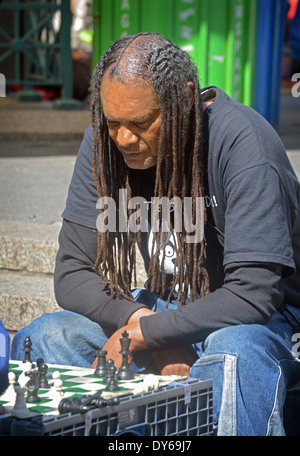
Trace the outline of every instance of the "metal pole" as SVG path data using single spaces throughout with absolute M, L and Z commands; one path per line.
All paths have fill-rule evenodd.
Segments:
M 62 98 L 55 101 L 53 106 L 57 109 L 67 109 L 65 110 L 80 109 L 82 104 L 77 100 L 73 99 L 73 69 L 71 51 L 70 36 L 72 20 L 72 16 L 70 6 L 70 0 L 62 0 L 61 7 L 61 65 L 63 85 L 62 92 L 63 95 Z

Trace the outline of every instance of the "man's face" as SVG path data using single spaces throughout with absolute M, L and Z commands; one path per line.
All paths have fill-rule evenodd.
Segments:
M 104 114 L 106 118 L 110 136 L 121 153 L 128 167 L 141 170 L 149 168 L 156 165 L 159 146 L 161 117 L 159 101 L 153 90 L 148 83 L 141 79 L 135 80 L 136 84 L 124 84 L 120 82 L 114 77 L 110 79 L 108 76 L 104 76 L 100 92 Z

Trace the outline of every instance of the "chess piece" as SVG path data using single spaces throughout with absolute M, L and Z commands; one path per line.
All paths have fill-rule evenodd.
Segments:
M 132 394 L 135 395 L 158 389 L 159 387 L 159 377 L 153 374 L 149 374 L 144 377 L 143 382 L 137 384 L 135 388 L 134 389 Z
M 26 418 L 30 416 L 30 412 L 26 405 L 25 396 L 26 389 L 24 388 L 18 387 L 16 390 L 16 401 L 13 408 L 11 412 L 11 416 L 12 416 L 22 419 Z
M 60 402 L 64 397 L 64 392 L 62 391 L 63 385 L 63 383 L 61 379 L 59 378 L 55 380 L 53 385 L 50 389 L 48 395 L 49 399 L 51 399 L 51 407 L 55 407 L 54 408 L 58 407 Z
M 16 378 L 16 374 L 13 372 L 9 372 L 8 375 L 9 386 L 8 387 L 3 395 L 1 396 L 1 400 L 6 402 L 10 402 L 15 401 L 16 397 L 15 382 Z
M 58 410 L 60 414 L 70 413 L 74 413 L 74 403 L 72 403 L 70 399 L 66 398 L 62 399 L 61 399 L 58 406 Z
M 105 378 L 103 379 L 103 383 L 107 384 L 109 380 L 110 376 L 110 367 L 113 366 L 114 366 L 114 361 L 112 359 L 108 359 L 106 363 L 107 369 L 107 374 Z
M 31 362 L 31 358 L 32 344 L 31 338 L 28 336 L 27 336 L 24 341 L 23 345 L 24 357 L 23 361 L 24 363 L 29 362 Z
M 102 408 L 106 406 L 107 404 L 107 400 L 106 400 L 102 397 L 101 397 L 97 398 L 97 399 L 93 401 L 94 406 L 97 408 Z
M 26 374 L 32 370 L 32 363 L 28 361 L 23 365 L 22 369 L 22 373 L 21 373 L 18 378 L 18 382 L 21 388 L 25 388 L 26 385 L 29 380 L 29 376 Z
M 57 399 L 61 399 L 63 396 L 64 395 L 62 390 L 63 386 L 63 383 L 61 379 L 60 378 L 56 378 L 54 381 L 54 383 L 49 392 L 49 396 L 50 398 L 55 400 Z
M 131 342 L 131 340 L 127 331 L 125 330 L 122 335 L 122 338 L 120 338 L 121 350 L 119 353 L 122 354 L 122 364 L 118 372 L 117 377 L 118 379 L 123 380 L 130 380 L 134 378 L 134 375 L 132 370 L 129 365 L 128 358 L 130 354 L 129 346 Z
M 59 402 L 58 409 L 60 414 L 69 413 L 85 413 L 94 408 L 95 408 L 94 401 L 100 399 L 101 393 L 102 395 L 102 390 L 98 390 L 95 394 L 83 397 L 79 399 L 75 397 L 71 400 L 67 398 L 63 399 Z
M 96 370 L 95 368 L 94 375 L 97 377 L 106 377 L 108 373 L 108 369 L 106 363 L 106 359 L 107 351 L 105 350 L 97 350 L 96 354 L 98 359 L 97 362 Z
M 50 385 L 47 378 L 48 366 L 45 364 L 43 359 L 41 358 L 40 357 L 37 361 L 37 363 L 38 371 L 40 372 L 39 387 L 45 389 L 49 389 L 50 387 Z
M 120 399 L 119 397 L 115 397 L 107 399 L 102 398 L 104 397 L 100 397 L 94 401 L 93 404 L 98 408 L 102 408 L 108 406 L 114 406 L 119 404 L 120 403 Z
M 59 371 L 54 371 L 52 374 L 52 380 L 54 383 L 56 379 L 57 380 L 61 378 L 61 375 Z
M 120 398 L 118 397 L 114 397 L 107 400 L 107 405 L 114 406 L 118 405 L 120 402 Z
M 80 413 L 82 414 L 87 412 L 92 408 L 94 408 L 93 406 L 91 407 L 90 406 L 83 403 L 80 399 L 75 397 L 71 400 L 67 398 L 62 399 L 59 404 L 58 406 L 58 410 L 60 414 L 70 413 L 75 414 Z
M 27 395 L 26 402 L 29 403 L 38 402 L 42 399 L 38 396 L 39 385 L 39 381 L 40 373 L 38 370 L 31 370 L 31 371 L 24 373 L 29 377 L 29 381 L 26 384 L 26 388 L 28 392 Z
M 114 364 L 110 366 L 109 367 L 109 377 L 106 388 L 104 389 L 107 391 L 117 391 L 120 389 L 117 382 L 117 370 Z

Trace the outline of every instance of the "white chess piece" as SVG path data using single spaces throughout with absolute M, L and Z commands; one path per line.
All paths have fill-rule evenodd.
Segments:
M 63 383 L 61 379 L 59 378 L 55 380 L 54 379 L 54 383 L 49 392 L 49 398 L 50 398 L 55 402 L 51 405 L 54 407 L 58 406 L 59 403 L 62 398 L 63 398 L 64 394 L 62 390 L 63 386 Z
M 18 380 L 18 382 L 21 388 L 24 388 L 29 380 L 30 378 L 24 374 L 32 370 L 32 364 L 31 362 L 27 362 L 23 364 L 22 368 L 22 372 L 19 377 Z
M 24 388 L 18 387 L 16 390 L 16 401 L 14 406 L 11 412 L 11 416 L 14 416 L 21 419 L 29 417 L 31 415 L 30 411 L 27 407 L 25 399 L 25 394 L 26 390 L 25 386 Z
M 54 371 L 52 374 L 52 378 L 54 381 L 61 378 L 61 375 L 59 371 Z
M 158 389 L 159 387 L 159 378 L 153 374 L 147 374 L 144 379 L 142 383 L 139 384 L 135 387 L 133 391 L 133 395 L 139 394 L 153 390 Z
M 53 398 L 51 399 L 61 398 L 63 397 L 62 386 L 63 388 L 63 383 L 61 379 L 57 379 L 53 381 L 55 382 L 54 383 L 49 392 L 49 397 Z
M 16 376 L 14 372 L 9 372 L 8 374 L 9 386 L 1 397 L 1 400 L 6 402 L 10 402 L 15 401 L 16 397 L 16 393 L 14 383 L 15 385 Z

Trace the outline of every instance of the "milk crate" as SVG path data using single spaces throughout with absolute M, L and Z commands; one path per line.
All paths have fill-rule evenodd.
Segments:
M 93 409 L 85 414 L 66 414 L 55 416 L 38 415 L 29 419 L 19 419 L 8 417 L 0 420 L 0 435 L 63 436 L 142 436 L 209 436 L 214 434 L 213 417 L 213 389 L 211 380 L 203 381 L 196 379 L 189 379 L 184 382 L 171 384 L 154 391 L 130 396 L 121 397 L 118 405 L 109 406 L 99 409 Z

